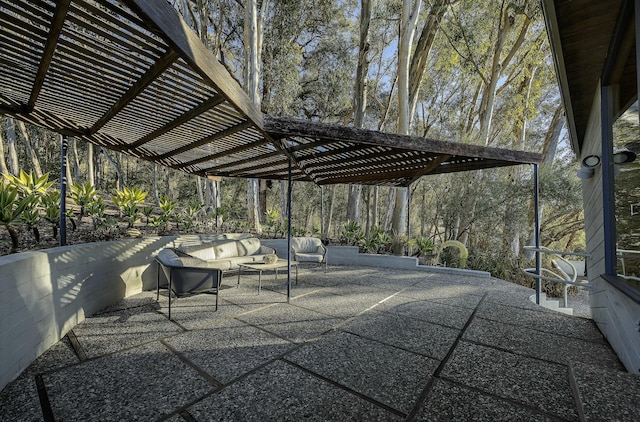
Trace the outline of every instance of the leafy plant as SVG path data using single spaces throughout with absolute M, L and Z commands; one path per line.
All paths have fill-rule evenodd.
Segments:
M 74 213 L 73 210 L 69 209 L 67 211 L 66 209 L 65 215 L 70 221 L 72 225 L 72 229 L 70 230 L 75 231 L 77 228 L 77 226 L 75 221 L 73 217 L 74 217 Z
M 154 210 L 154 207 L 150 206 L 145 206 L 147 207 L 143 207 L 141 211 L 144 216 L 145 216 L 146 220 L 146 225 L 149 225 L 150 219 L 150 217 Z
M 48 180 L 49 174 L 47 173 L 38 178 L 33 172 L 26 173 L 21 168 L 19 176 L 15 176 L 7 174 L 3 174 L 8 181 L 10 185 L 14 186 L 23 196 L 27 196 L 32 195 L 39 199 L 50 189 L 54 182 Z
M 86 205 L 86 211 L 91 218 L 92 218 L 94 229 L 98 229 L 98 227 L 103 218 L 104 218 L 106 207 L 102 198 L 98 197 L 93 201 Z
M 11 238 L 12 244 L 11 253 L 16 252 L 19 244 L 18 234 L 16 229 L 12 225 L 18 221 L 23 212 L 33 205 L 36 200 L 33 195 L 20 196 L 18 188 L 12 185 L 6 185 L 0 182 L 0 225 L 5 226 Z
M 71 191 L 69 195 L 76 204 L 80 206 L 80 211 L 78 220 L 79 224 L 85 214 L 85 208 L 90 202 L 94 201 L 98 194 L 98 191 L 94 188 L 95 187 L 88 182 L 84 184 L 77 183 L 70 186 Z M 74 228 L 75 230 L 75 222 L 73 222 Z
M 53 238 L 57 240 L 57 234 L 60 221 L 60 192 L 57 190 L 51 190 L 41 197 L 41 202 L 44 207 L 44 219 L 52 225 L 52 230 Z
M 421 236 L 415 239 L 415 244 L 417 251 L 415 255 L 419 257 L 422 256 L 428 255 L 432 253 L 435 247 L 433 241 L 429 238 Z
M 348 221 L 343 228 L 341 233 L 341 237 L 343 241 L 349 245 L 358 246 L 363 239 L 364 235 L 358 222 L 354 221 Z
M 39 211 L 36 207 L 29 207 L 23 211 L 21 218 L 22 222 L 33 232 L 36 243 L 40 243 L 40 234 L 39 230 L 37 226 L 40 221 L 41 221 L 41 217 Z
M 128 228 L 132 228 L 136 221 L 140 212 L 139 207 L 143 202 L 148 194 L 148 193 L 142 190 L 138 187 L 129 188 L 125 187 L 120 191 L 116 191 L 116 194 L 112 198 L 113 202 L 119 207 L 121 215 L 124 214 L 128 217 Z
M 449 240 L 444 242 L 439 246 L 438 251 L 436 258 L 436 263 L 437 263 L 442 252 L 445 248 L 452 247 L 459 249 L 459 257 L 460 263 L 459 261 L 460 268 L 466 268 L 466 263 L 468 256 L 468 251 L 464 244 L 458 241 L 454 240 Z
M 385 252 L 389 248 L 392 243 L 392 237 L 388 234 L 381 228 L 377 226 L 373 226 L 368 237 L 363 237 L 360 242 L 365 251 L 369 253 L 378 253 Z

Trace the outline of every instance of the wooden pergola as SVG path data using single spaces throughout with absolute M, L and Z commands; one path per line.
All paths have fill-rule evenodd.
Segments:
M 406 186 L 424 175 L 437 174 L 540 162 L 539 154 L 378 132 L 263 115 L 250 101 L 239 85 L 171 6 L 163 0 L 0 0 L 0 112 L 32 124 L 188 173 L 203 176 L 222 176 L 287 180 L 290 159 L 292 163 L 291 180 L 325 184 L 348 183 Z

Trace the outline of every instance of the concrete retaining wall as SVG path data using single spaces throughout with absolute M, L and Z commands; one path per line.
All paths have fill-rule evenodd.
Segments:
M 386 268 L 393 268 L 436 273 L 466 275 L 489 278 L 491 274 L 487 272 L 453 268 L 419 265 L 418 259 L 413 257 L 372 254 L 360 254 L 357 246 L 327 246 L 327 258 L 329 265 L 343 265 L 368 266 Z M 287 243 L 287 239 L 277 239 L 273 240 L 263 240 L 262 243 L 275 249 L 280 258 L 286 259 Z
M 94 243 L 61 247 L 0 257 L 0 363 L 0 389 L 20 374 L 36 358 L 63 337 L 71 329 L 90 315 L 126 297 L 155 288 L 157 270 L 152 258 L 163 248 L 176 246 L 180 243 L 198 243 L 205 240 L 213 240 L 215 236 L 195 235 L 178 237 L 172 236 Z

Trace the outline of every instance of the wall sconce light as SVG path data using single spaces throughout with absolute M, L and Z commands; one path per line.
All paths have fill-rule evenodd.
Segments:
M 627 149 L 622 149 L 624 150 L 615 151 L 613 157 L 614 164 L 625 164 L 633 162 L 636 158 L 636 153 Z
M 595 155 L 590 155 L 585 157 L 582 161 L 583 168 L 584 167 L 586 167 L 592 169 L 596 167 L 600 164 L 601 160 L 599 156 Z
M 577 176 L 582 179 L 587 179 L 592 178 L 595 172 L 595 168 L 600 165 L 601 161 L 600 157 L 596 155 L 590 155 L 585 157 L 582 161 L 582 168 L 577 172 Z

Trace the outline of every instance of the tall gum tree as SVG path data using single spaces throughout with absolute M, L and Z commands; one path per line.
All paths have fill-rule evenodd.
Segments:
M 370 59 L 369 28 L 371 20 L 371 0 L 361 0 L 360 5 L 359 39 L 358 60 L 356 71 L 354 95 L 354 126 L 358 128 L 363 128 L 367 102 L 367 77 Z M 349 193 L 347 205 L 347 221 L 354 221 L 359 222 L 362 196 L 362 185 L 355 185 L 353 184 L 349 186 Z
M 404 135 L 410 135 L 410 106 L 409 83 L 409 72 L 413 41 L 415 35 L 421 8 L 422 0 L 403 0 L 401 15 L 398 48 L 398 116 L 397 133 Z M 392 230 L 395 236 L 403 236 L 406 232 L 406 216 L 408 192 L 406 188 L 397 188 L 393 219 L 392 220 Z M 398 254 L 402 253 L 401 246 L 393 251 Z

